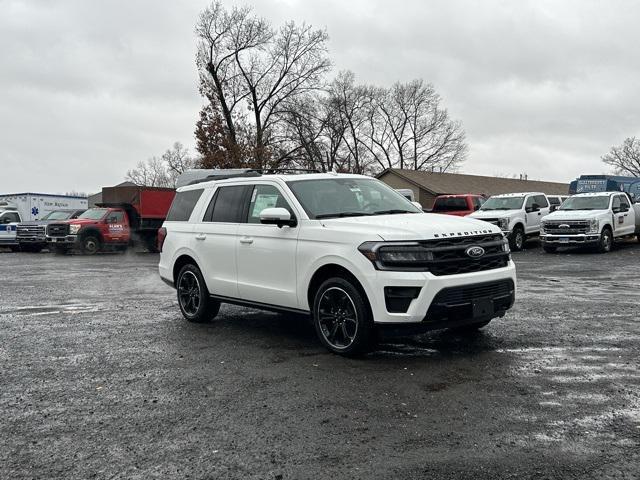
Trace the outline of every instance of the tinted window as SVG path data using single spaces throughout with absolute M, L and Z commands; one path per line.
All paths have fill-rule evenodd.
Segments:
M 245 193 L 250 186 L 237 186 L 219 187 L 213 197 L 208 208 L 203 221 L 212 222 L 237 223 L 243 223 L 242 214 L 244 209 L 244 205 L 243 201 Z
M 626 197 L 624 196 L 622 196 L 620 197 L 621 201 L 621 206 L 626 208 L 629 209 L 630 207 L 630 205 Z
M 114 212 L 112 212 L 109 216 L 109 221 L 112 223 L 122 223 L 124 220 L 124 212 L 118 211 Z
M 462 197 L 444 197 L 436 199 L 432 211 L 435 212 L 463 211 L 464 211 L 469 209 L 466 198 Z
M 107 213 L 107 209 L 105 208 L 93 208 L 86 211 L 77 218 L 82 219 L 100 220 Z
M 534 197 L 534 202 L 537 203 L 540 208 L 545 208 L 549 206 L 549 204 L 545 196 L 543 195 L 538 195 Z
M 195 206 L 203 192 L 203 189 L 197 189 L 177 193 L 172 203 L 166 219 L 168 221 L 188 221 Z
M 284 208 L 289 211 L 292 217 L 294 216 L 293 211 L 279 190 L 275 186 L 269 185 L 256 185 L 253 190 L 248 212 L 248 223 L 260 223 L 260 212 L 267 208 Z
M 560 205 L 561 202 L 559 197 L 548 197 L 548 198 L 550 205 L 556 205 L 554 206 Z
M 20 222 L 20 218 L 18 214 L 14 212 L 9 212 L 4 215 L 1 220 L 0 223 L 9 223 Z

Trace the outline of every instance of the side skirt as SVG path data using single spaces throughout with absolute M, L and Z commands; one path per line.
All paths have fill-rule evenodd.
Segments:
M 245 306 L 262 310 L 278 312 L 294 313 L 300 315 L 310 316 L 310 311 L 280 306 L 258 302 L 254 302 L 246 300 L 217 295 L 210 295 L 211 298 L 219 301 L 222 303 L 226 303 L 241 306 Z

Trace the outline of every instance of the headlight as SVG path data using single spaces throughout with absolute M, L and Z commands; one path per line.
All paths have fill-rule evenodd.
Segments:
M 501 230 L 505 231 L 509 229 L 509 219 L 507 218 L 502 218 L 498 220 L 498 225 L 501 229 Z
M 599 233 L 599 221 L 596 219 L 591 219 L 589 225 L 589 233 Z
M 432 252 L 427 250 L 421 245 L 417 243 L 387 244 L 375 242 L 366 242 L 357 249 L 364 255 L 379 269 L 391 269 L 414 270 L 427 271 L 428 263 L 433 260 L 433 256 Z
M 74 235 L 78 233 L 81 227 L 82 226 L 78 225 L 73 224 L 71 225 L 70 226 L 70 234 Z

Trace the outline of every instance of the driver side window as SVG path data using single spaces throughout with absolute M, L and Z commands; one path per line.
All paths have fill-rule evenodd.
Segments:
M 532 208 L 534 203 L 535 203 L 535 200 L 533 196 L 529 196 L 526 201 L 525 206 L 526 209 Z
M 616 209 L 619 210 L 621 206 L 621 203 L 620 196 L 617 195 L 613 197 L 612 209 Z

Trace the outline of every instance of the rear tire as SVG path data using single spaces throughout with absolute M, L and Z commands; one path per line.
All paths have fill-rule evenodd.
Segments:
M 191 264 L 186 264 L 180 271 L 177 277 L 176 284 L 176 288 L 179 306 L 183 317 L 190 322 L 199 323 L 209 322 L 218 314 L 220 307 L 220 302 L 212 299 L 199 268 L 195 265 Z
M 369 352 L 375 344 L 375 332 L 372 317 L 369 306 L 363 293 L 347 279 L 340 277 L 333 277 L 322 283 L 315 294 L 313 305 L 313 323 L 321 343 L 329 350 L 340 355 L 355 356 Z
M 609 227 L 605 227 L 600 234 L 600 238 L 598 242 L 597 249 L 599 253 L 607 253 L 611 251 L 613 244 L 613 235 L 611 230 Z
M 509 236 L 509 246 L 512 251 L 520 251 L 523 249 L 525 241 L 525 235 L 524 230 L 521 226 L 516 226 L 513 230 Z
M 82 238 L 81 244 L 82 252 L 86 255 L 93 255 L 97 253 L 101 250 L 101 243 L 99 239 L 94 235 L 87 235 Z
M 547 253 L 556 253 L 558 247 L 554 246 L 543 245 L 543 250 Z

